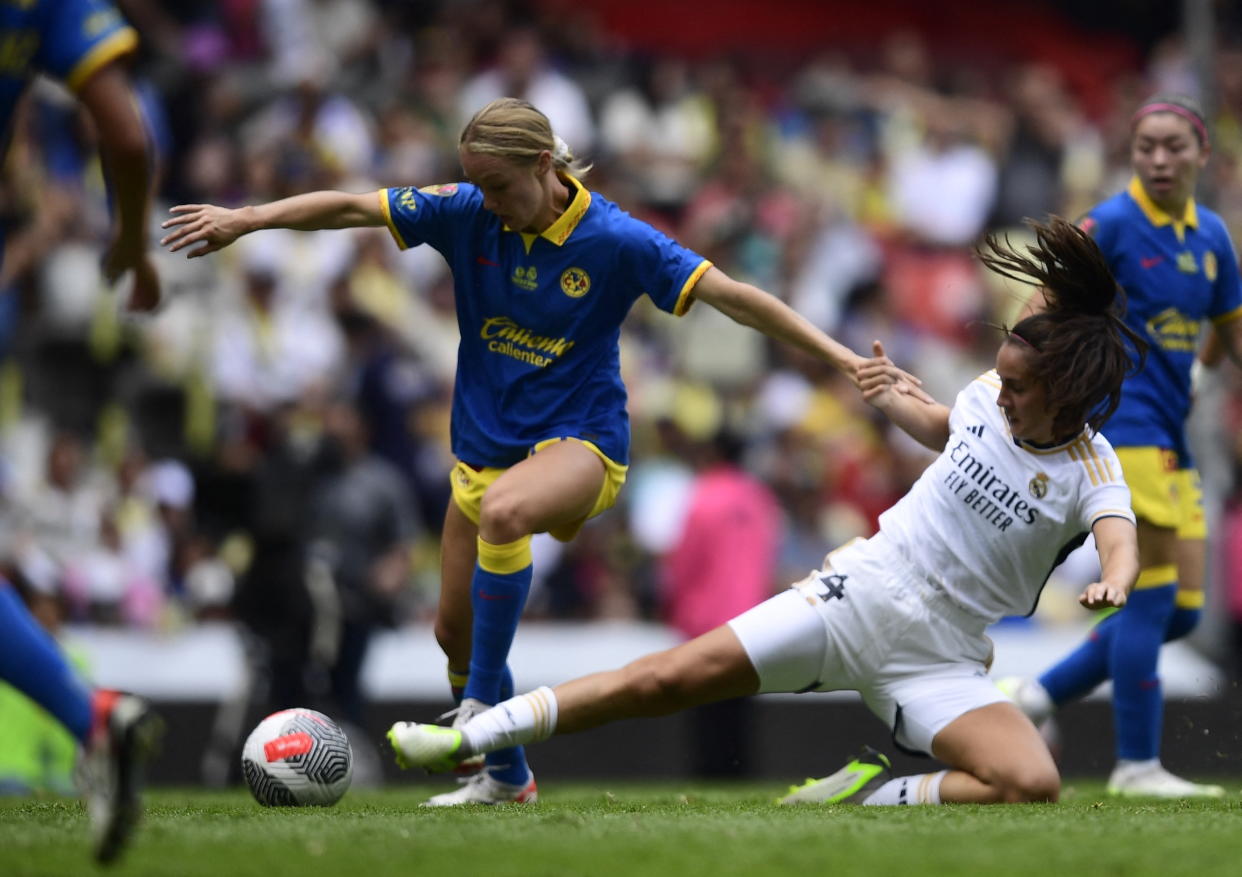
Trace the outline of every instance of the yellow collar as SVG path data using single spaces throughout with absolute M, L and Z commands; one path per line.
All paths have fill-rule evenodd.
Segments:
M 1143 187 L 1138 177 L 1134 176 L 1129 183 L 1128 192 L 1131 197 L 1138 205 L 1152 225 L 1158 227 L 1166 225 L 1173 225 L 1180 240 L 1186 226 L 1198 228 L 1197 208 L 1193 197 L 1188 200 L 1182 216 L 1178 218 L 1174 217 L 1153 202 Z
M 591 203 L 591 194 L 576 178 L 568 174 L 559 174 L 560 179 L 568 185 L 571 191 L 568 207 L 554 223 L 538 235 L 522 233 L 528 253 L 535 237 L 542 237 L 559 247 L 563 245 L 578 225 Z M 506 230 L 513 231 L 506 226 Z

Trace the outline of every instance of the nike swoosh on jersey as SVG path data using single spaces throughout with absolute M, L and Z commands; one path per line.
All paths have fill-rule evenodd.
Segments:
M 1164 256 L 1157 256 L 1153 257 L 1140 257 L 1140 264 L 1143 269 L 1149 269 L 1159 264 L 1164 261 Z

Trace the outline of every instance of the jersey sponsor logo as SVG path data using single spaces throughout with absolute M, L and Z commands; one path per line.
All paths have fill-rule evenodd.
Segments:
M 1028 484 L 1028 488 L 1031 495 L 1037 499 L 1043 499 L 1047 494 L 1049 487 L 1048 483 L 1049 479 L 1047 474 L 1043 472 L 1039 472 L 1032 478 Z
M 487 341 L 487 349 L 491 352 L 508 356 L 541 368 L 549 366 L 573 347 L 575 342 L 569 339 L 537 335 L 518 324 L 510 318 L 501 316 L 485 319 L 479 336 Z
M 562 272 L 560 279 L 560 286 L 564 294 L 572 298 L 581 298 L 589 292 L 591 285 L 590 277 L 585 270 L 575 267 L 571 267 Z
M 440 197 L 448 197 L 457 194 L 458 190 L 458 184 L 454 183 L 444 184 L 432 185 L 420 188 L 419 191 L 429 195 Z
M 514 271 L 512 278 L 512 282 L 518 287 L 528 291 L 533 291 L 537 286 L 537 270 L 535 266 L 531 266 L 527 269 L 519 265 Z
M 1183 251 L 1177 255 L 1177 268 L 1179 272 L 1193 274 L 1198 272 L 1198 266 L 1193 252 L 1187 251 Z
M 1020 497 L 1019 491 L 1011 487 L 996 473 L 991 465 L 973 454 L 969 443 L 961 439 L 949 452 L 949 458 L 956 468 L 948 473 L 943 482 L 952 493 L 999 530 L 1005 531 L 1017 521 L 1022 521 L 1029 525 L 1034 523 L 1038 517 L 1038 509 Z
M 1171 351 L 1192 352 L 1197 351 L 1200 332 L 1200 325 L 1198 321 L 1181 312 L 1175 307 L 1169 307 L 1157 314 L 1147 321 L 1146 328 L 1151 339 L 1162 349 Z
M 1215 282 L 1218 274 L 1218 265 L 1216 256 L 1214 252 L 1208 250 L 1203 257 L 1203 271 L 1206 278 L 1209 282 Z
M 1142 269 L 1148 270 L 1154 267 L 1164 261 L 1164 256 L 1160 255 L 1152 257 L 1141 257 L 1139 261 Z
M 309 752 L 313 747 L 313 739 L 308 733 L 300 732 L 282 736 L 269 741 L 264 746 L 264 756 L 269 763 L 280 761 Z

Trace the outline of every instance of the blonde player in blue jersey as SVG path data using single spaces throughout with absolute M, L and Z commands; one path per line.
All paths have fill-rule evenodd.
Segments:
M 866 360 L 829 338 L 773 296 L 730 278 L 712 264 L 584 187 L 572 154 L 541 112 L 524 101 L 504 97 L 485 106 L 463 127 L 458 155 L 469 182 L 351 194 L 322 191 L 235 211 L 204 204 L 174 207 L 165 243 L 194 257 L 216 251 L 247 232 L 276 227 L 306 229 L 386 225 L 401 249 L 425 242 L 442 253 L 452 268 L 461 338 L 452 411 L 453 493 L 442 532 L 442 582 L 435 634 L 447 657 L 450 682 L 460 699 L 455 725 L 513 694 L 513 682 L 506 661 L 531 582 L 531 533 L 548 532 L 560 540 L 571 540 L 585 521 L 612 506 L 625 479 L 630 444 L 625 391 L 619 368 L 619 327 L 636 299 L 645 294 L 666 312 L 682 315 L 699 299 L 737 320 L 815 355 L 851 375 Z M 487 767 L 455 791 L 432 797 L 429 806 L 535 801 L 537 788 L 520 746 L 488 755 Z
M 26 0 L 0 4 L 0 125 L 6 146 L 16 108 L 31 79 L 40 72 L 59 79 L 74 93 L 97 127 L 101 155 L 115 201 L 114 237 L 103 259 L 104 274 L 109 283 L 127 274 L 134 280 L 128 307 L 143 311 L 157 305 L 161 286 L 148 254 L 147 227 L 151 193 L 151 162 L 145 126 L 137 110 L 137 101 L 121 63 L 137 46 L 137 36 L 111 4 L 100 0 Z M 92 825 L 94 856 L 101 862 L 111 862 L 121 853 L 140 815 L 139 774 L 159 729 L 158 720 L 140 697 L 109 690 L 91 690 L 80 681 L 52 639 L 35 622 L 11 584 L 0 578 L 0 677 L 43 707 L 84 745 L 83 781 Z M 13 294 L 9 288 L 14 278 L 27 270 L 41 243 L 29 239 L 35 232 L 20 232 L 7 241 L 0 231 L 0 292 Z
M 1223 795 L 1221 786 L 1196 784 L 1169 773 L 1160 762 L 1163 701 L 1157 666 L 1161 644 L 1193 630 L 1204 602 L 1202 588 L 1206 531 L 1198 478 L 1186 439 L 1185 426 L 1191 403 L 1191 375 L 1203 321 L 1209 321 L 1216 331 L 1210 346 L 1223 349 L 1238 363 L 1242 354 L 1242 292 L 1236 254 L 1220 216 L 1193 200 L 1197 178 L 1208 157 L 1209 139 L 1202 113 L 1192 100 L 1179 96 L 1157 96 L 1145 102 L 1132 116 L 1131 155 L 1134 176 L 1127 189 L 1090 210 L 1080 224 L 1096 239 L 1128 297 L 1127 323 L 1151 346 L 1145 367 L 1126 381 L 1120 407 L 1104 430 L 1123 464 L 1138 519 L 1142 568 L 1135 592 L 1126 608 L 1098 624 L 1080 647 L 1037 679 L 1004 679 L 1000 683 L 1037 722 L 1049 716 L 1056 707 L 1083 696 L 1111 677 L 1117 761 L 1107 787 L 1113 795 L 1177 798 Z
M 1088 609 L 1123 605 L 1140 569 L 1135 522 L 1117 458 L 1098 430 L 1118 404 L 1123 378 L 1131 370 L 1130 345 L 1143 346 L 1118 315 L 1119 290 L 1098 248 L 1085 233 L 1062 219 L 1034 227 L 1039 244 L 1026 256 L 993 243 L 984 263 L 1008 276 L 1033 280 L 1050 291 L 1048 311 L 1019 321 L 999 347 L 995 367 L 962 390 L 951 408 L 895 391 L 894 376 L 882 360 L 859 371 L 863 396 L 938 456 L 902 500 L 880 516 L 878 534 L 829 553 L 823 567 L 786 591 L 689 643 L 641 659 L 619 670 L 595 674 L 513 698 L 456 729 L 399 722 L 389 735 L 405 763 L 444 771 L 467 757 L 625 718 L 659 715 L 713 701 L 765 692 L 858 691 L 904 750 L 932 754 L 950 769 L 892 778 L 887 758 L 872 749 L 834 774 L 791 790 L 780 803 L 851 802 L 875 805 L 1049 801 L 1058 798 L 1060 782 L 1055 764 L 1034 726 L 989 680 L 987 626 L 1005 615 L 1031 612 L 1053 567 L 1092 532 L 1103 572 L 1079 597 Z

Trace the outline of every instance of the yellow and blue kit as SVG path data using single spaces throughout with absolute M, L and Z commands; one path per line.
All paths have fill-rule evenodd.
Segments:
M 1204 319 L 1217 324 L 1242 317 L 1242 294 L 1236 257 L 1223 222 L 1216 214 L 1190 200 L 1181 216 L 1171 216 L 1155 205 L 1135 177 L 1126 190 L 1098 205 L 1079 223 L 1097 241 L 1128 300 L 1126 322 L 1150 344 L 1145 367 L 1124 381 L 1120 407 L 1102 429 L 1116 450 L 1131 491 L 1135 516 L 1158 526 L 1175 528 L 1180 538 L 1204 538 L 1201 496 L 1184 430 L 1191 403 L 1190 373 Z M 1144 567 L 1124 608 L 1097 625 L 1082 645 L 1038 678 L 1055 704 L 1061 705 L 1090 691 L 1107 678 L 1112 678 L 1116 754 L 1120 760 L 1143 761 L 1159 757 L 1163 707 L 1157 657 L 1163 642 L 1189 632 L 1198 620 L 1201 591 L 1178 592 L 1175 564 Z
M 629 461 L 629 425 L 619 363 L 619 327 L 635 301 L 645 292 L 659 308 L 680 316 L 691 306 L 693 288 L 712 263 L 586 189 L 572 176 L 563 177 L 573 196 L 562 216 L 539 236 L 511 231 L 483 206 L 483 195 L 468 183 L 380 189 L 381 207 L 393 237 L 402 249 L 421 243 L 430 244 L 446 258 L 454 276 L 457 318 L 461 334 L 451 424 L 453 455 L 474 466 L 508 467 L 524 459 L 535 445 L 547 439 L 573 437 L 592 444 L 609 459 L 623 465 Z
M 134 50 L 138 42 L 137 36 L 113 5 L 103 0 L 18 0 L 0 4 L 0 124 L 6 136 L 18 101 L 31 78 L 38 73 L 44 73 L 64 83 L 75 93 L 98 70 L 107 63 Z
M 4 131 L 0 149 L 7 150 L 12 120 L 18 102 L 32 76 L 42 72 L 62 81 L 76 93 L 101 66 L 135 49 L 138 37 L 112 5 L 101 0 L 13 0 L 0 4 L 0 130 Z M 81 741 L 85 741 L 91 725 L 91 695 L 63 658 L 54 642 L 34 621 L 11 586 L 0 579 L 0 677 L 48 710 Z M 0 257 L 3 251 L 3 234 L 0 230 Z
M 1126 323 L 1150 344 L 1145 368 L 1125 380 L 1120 406 L 1103 430 L 1113 447 L 1150 446 L 1175 450 L 1185 469 L 1190 466 L 1184 426 L 1191 404 L 1190 371 L 1198 346 L 1202 320 L 1217 324 L 1242 317 L 1242 289 L 1235 252 L 1221 217 L 1191 200 L 1181 217 L 1171 217 L 1153 203 L 1136 177 L 1127 189 L 1093 208 L 1079 224 L 1096 240 L 1127 297 Z

